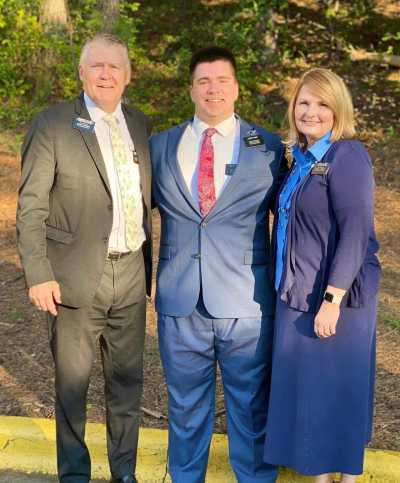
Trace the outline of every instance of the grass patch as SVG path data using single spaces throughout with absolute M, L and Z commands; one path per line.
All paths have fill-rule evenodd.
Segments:
M 23 138 L 25 134 L 25 131 L 21 132 L 14 131 L 0 130 L 0 150 L 6 150 L 10 154 L 14 154 L 14 155 L 19 153 Z
M 14 322 L 22 322 L 24 319 L 25 315 L 22 310 L 21 310 L 17 308 L 13 308 L 10 312 L 8 316 L 8 320 Z
M 399 316 L 389 315 L 384 315 L 383 318 L 384 322 L 390 326 L 399 330 L 400 330 L 400 318 Z

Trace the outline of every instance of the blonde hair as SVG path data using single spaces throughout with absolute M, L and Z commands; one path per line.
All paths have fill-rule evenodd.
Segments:
M 353 105 L 351 95 L 342 78 L 328 69 L 322 68 L 314 68 L 304 73 L 295 86 L 292 94 L 290 100 L 287 113 L 287 118 L 289 126 L 287 144 L 292 147 L 295 144 L 306 145 L 305 136 L 299 132 L 296 126 L 294 113 L 298 95 L 302 87 L 306 85 L 312 94 L 320 98 L 333 111 L 334 117 L 332 132 L 330 140 L 332 142 L 343 138 L 348 139 L 355 137 L 354 114 Z
M 128 48 L 125 42 L 121 40 L 118 36 L 108 33 L 99 33 L 94 36 L 86 41 L 83 46 L 80 54 L 79 67 L 85 63 L 88 52 L 92 44 L 96 42 L 103 42 L 110 45 L 115 45 L 121 47 L 123 50 L 126 62 L 126 66 L 130 75 L 131 69 Z

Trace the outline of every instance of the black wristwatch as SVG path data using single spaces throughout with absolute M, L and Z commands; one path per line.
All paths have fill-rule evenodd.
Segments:
M 325 291 L 323 298 L 323 300 L 333 304 L 340 305 L 342 300 L 342 297 L 337 295 L 332 294 L 331 292 Z

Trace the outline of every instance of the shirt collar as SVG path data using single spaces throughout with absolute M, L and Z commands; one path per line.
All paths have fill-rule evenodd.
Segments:
M 95 123 L 101 120 L 108 114 L 99 107 L 89 96 L 85 91 L 84 94 L 84 98 L 85 104 L 87 108 L 91 118 Z M 114 112 L 110 114 L 116 117 L 119 122 L 123 119 L 123 115 L 121 106 L 121 102 L 119 102 Z
M 215 126 L 212 126 L 219 132 L 217 133 L 225 137 L 232 133 L 235 129 L 237 120 L 235 114 L 231 116 Z M 208 125 L 208 124 L 201 120 L 195 115 L 192 124 L 192 128 L 196 136 L 200 137 L 207 128 L 212 127 Z
M 332 144 L 330 140 L 331 135 L 333 131 L 329 131 L 322 137 L 317 141 L 308 149 L 304 153 L 300 148 L 297 143 L 293 148 L 293 155 L 296 161 L 301 165 L 307 165 L 311 164 L 316 161 L 319 162 L 324 156 Z
M 306 153 L 304 153 L 297 144 L 293 147 L 292 153 L 295 160 L 298 165 L 303 166 L 309 165 L 312 164 L 313 160 L 306 156 Z
M 330 130 L 322 137 L 311 146 L 307 151 L 311 153 L 315 159 L 315 160 L 319 162 L 324 156 L 332 144 L 330 140 L 331 135 L 333 131 Z

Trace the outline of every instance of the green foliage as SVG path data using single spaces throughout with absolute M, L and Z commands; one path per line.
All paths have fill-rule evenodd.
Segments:
M 115 27 L 115 32 L 127 42 L 131 57 L 134 61 L 134 75 L 140 71 L 140 76 L 127 91 L 128 97 L 154 117 L 157 125 L 163 127 L 179 121 L 191 113 L 191 104 L 187 89 L 189 82 L 187 68 L 192 51 L 203 45 L 218 44 L 231 48 L 237 56 L 240 67 L 241 97 L 245 111 L 255 111 L 252 98 L 256 88 L 256 72 L 258 81 L 268 79 L 265 67 L 267 47 L 264 40 L 267 30 L 271 28 L 270 9 L 284 10 L 289 2 L 257 0 L 245 0 L 215 7 L 208 7 L 196 2 L 184 2 L 187 10 L 182 9 L 182 2 L 175 1 L 142 3 L 139 11 L 139 3 L 121 0 L 120 21 Z M 48 104 L 73 97 L 79 90 L 79 82 L 77 78 L 77 63 L 81 46 L 86 39 L 105 27 L 100 0 L 68 0 L 73 33 L 60 31 L 45 32 L 39 20 L 40 0 L 0 0 L 0 122 L 12 128 L 25 121 Z M 146 31 L 156 18 L 158 23 L 158 31 Z M 159 35 L 159 42 L 156 48 L 147 42 Z M 179 25 L 179 32 L 170 20 L 172 17 Z M 136 40 L 144 30 L 146 37 L 142 35 L 140 43 Z M 158 106 L 164 108 L 160 114 Z
M 287 0 L 235 0 L 220 2 L 208 2 L 181 0 L 149 0 L 138 2 L 120 0 L 120 18 L 113 30 L 127 42 L 133 65 L 133 81 L 127 91 L 127 97 L 152 117 L 157 130 L 171 126 L 191 115 L 193 109 L 188 92 L 189 85 L 188 64 L 193 51 L 206 45 L 217 44 L 231 49 L 237 58 L 240 89 L 239 114 L 277 130 L 280 126 L 286 103 L 281 99 L 271 107 L 266 95 L 260 93 L 260 84 L 279 83 L 283 76 L 297 77 L 301 62 L 336 67 L 334 56 L 339 56 L 340 68 L 349 69 L 351 63 L 347 51 L 350 46 L 396 54 L 400 54 L 400 34 L 397 21 L 377 13 L 374 0 L 320 0 L 312 8 Z M 71 23 L 71 30 L 45 32 L 39 20 L 39 0 L 0 0 L 0 121 L 2 125 L 12 128 L 30 119 L 34 113 L 53 103 L 72 98 L 79 92 L 80 84 L 77 74 L 77 65 L 82 45 L 87 38 L 108 27 L 102 13 L 102 0 L 68 0 Z M 367 90 L 373 86 L 369 80 L 365 85 Z
M 4 130 L 0 130 L 0 145 L 4 146 L 7 151 L 13 154 L 17 154 L 19 153 L 23 137 L 23 133 L 21 132 L 10 131 Z
M 77 71 L 80 49 L 85 40 L 103 29 L 104 20 L 102 16 L 99 0 L 69 1 L 72 26 L 72 33 L 63 30 L 45 32 L 39 20 L 40 0 L 0 0 L 0 122 L 9 128 L 13 128 L 32 117 L 34 113 L 51 103 L 71 98 L 79 92 L 79 85 Z M 134 14 L 138 8 L 138 2 L 123 2 L 120 19 L 114 30 L 127 42 L 131 55 L 138 57 L 139 51 L 136 44 L 137 20 Z
M 139 33 L 137 39 L 147 54 L 147 59 L 140 69 L 140 76 L 134 79 L 133 86 L 128 92 L 129 96 L 147 112 L 152 115 L 157 130 L 168 127 L 192 115 L 193 109 L 189 95 L 190 78 L 188 68 L 191 55 L 196 49 L 209 45 L 218 45 L 232 50 L 236 57 L 239 69 L 240 95 L 239 110 L 241 115 L 250 117 L 255 121 L 260 121 L 264 118 L 266 110 L 263 97 L 258 95 L 257 82 L 266 82 L 272 77 L 268 69 L 268 64 L 271 57 L 277 59 L 272 47 L 267 44 L 267 37 L 272 31 L 270 20 L 273 6 L 280 4 L 282 9 L 287 2 L 282 2 L 259 0 L 243 0 L 239 2 L 230 2 L 209 6 L 204 3 L 174 1 L 158 2 L 149 0 L 141 11 L 143 28 Z M 158 28 L 154 30 L 154 19 Z
M 27 10 L 23 0 L 0 0 L 0 92 L 1 106 L 0 119 L 9 109 L 10 113 L 8 119 L 9 123 L 23 115 L 24 103 L 20 101 L 26 97 L 33 87 L 33 79 L 29 73 L 37 55 L 41 42 L 40 24 L 34 10 L 35 2 L 31 2 L 33 9 Z
M 391 315 L 387 315 L 384 317 L 385 323 L 386 323 L 392 327 L 400 330 L 400 318 Z
M 10 310 L 10 311 L 7 318 L 9 321 L 16 322 L 22 322 L 24 319 L 24 314 L 21 310 L 17 308 L 14 308 Z
M 389 139 L 400 139 L 400 130 L 398 126 L 397 126 L 392 125 L 388 126 L 386 130 L 386 134 Z
M 400 30 L 399 30 L 395 32 L 387 32 L 383 35 L 382 40 L 382 44 L 386 46 L 386 52 L 389 54 L 395 54 L 400 55 Z

